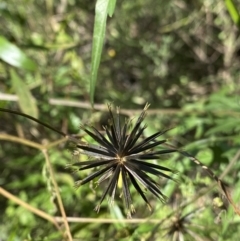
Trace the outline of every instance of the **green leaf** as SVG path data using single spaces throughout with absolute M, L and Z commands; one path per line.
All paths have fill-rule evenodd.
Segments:
M 29 90 L 25 84 L 17 74 L 15 70 L 11 69 L 10 72 L 11 79 L 12 83 L 12 85 L 19 99 L 19 105 L 21 110 L 25 113 L 36 118 L 38 118 L 38 111 L 35 99 L 34 98 Z
M 235 5 L 232 0 L 225 0 L 225 4 L 231 17 L 235 24 L 239 26 L 240 28 L 240 18 L 239 13 Z
M 197 157 L 200 160 L 206 165 L 210 165 L 213 160 L 213 154 L 214 154 L 212 150 L 213 149 L 208 148 L 204 148 L 198 152 Z
M 108 10 L 109 0 L 97 0 L 95 11 L 95 19 L 94 26 L 93 41 L 92 52 L 91 69 L 90 90 L 90 97 L 92 105 L 94 104 L 94 95 L 96 83 L 98 69 L 100 64 L 100 60 L 102 51 L 104 38 L 105 34 L 106 23 Z
M 116 4 L 116 0 L 110 0 L 108 7 L 108 14 L 111 18 L 112 17 L 115 9 Z
M 220 133 L 224 133 L 228 134 L 234 131 L 238 131 L 239 130 L 240 120 L 237 118 L 224 118 L 226 119 L 216 121 L 215 126 L 211 128 L 207 131 L 205 133 L 206 137 L 207 136 L 214 134 Z
M 112 205 L 110 209 L 110 211 L 112 218 L 116 219 L 120 221 L 122 219 L 124 219 L 124 217 L 121 210 L 118 205 L 114 204 L 116 205 Z M 122 222 L 118 222 L 120 223 L 115 223 L 114 225 L 117 230 L 121 230 L 122 228 L 126 227 L 126 223 Z
M 1 59 L 5 62 L 15 67 L 22 69 L 34 71 L 37 67 L 35 63 L 29 58 L 15 45 L 9 42 L 5 37 L 1 36 L 0 37 L 0 59 Z

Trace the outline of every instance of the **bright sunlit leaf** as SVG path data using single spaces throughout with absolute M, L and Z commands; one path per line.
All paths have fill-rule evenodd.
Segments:
M 20 50 L 17 46 L 9 42 L 5 37 L 1 36 L 0 37 L 0 59 L 1 59 L 5 62 L 13 66 L 22 69 L 34 71 L 37 67 L 37 65 L 28 57 L 27 57 L 25 53 Z

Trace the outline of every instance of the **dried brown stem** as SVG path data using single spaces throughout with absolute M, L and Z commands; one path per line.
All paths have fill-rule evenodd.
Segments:
M 49 171 L 53 184 L 56 193 L 58 205 L 62 216 L 64 225 L 65 225 L 66 232 L 67 238 L 68 236 L 68 241 L 72 241 L 73 240 L 72 237 L 69 225 L 67 219 L 65 211 L 62 200 L 58 186 L 58 185 L 56 181 L 53 169 L 50 161 L 49 156 L 47 152 L 47 149 L 43 149 L 42 151 L 44 155 Z
M 56 219 L 43 211 L 34 207 L 23 201 L 17 197 L 7 191 L 1 187 L 0 188 L 0 194 L 7 198 L 8 199 L 12 201 L 25 208 L 31 212 L 44 219 L 54 224 L 55 227 L 60 231 L 61 231 L 61 229 L 56 220 Z

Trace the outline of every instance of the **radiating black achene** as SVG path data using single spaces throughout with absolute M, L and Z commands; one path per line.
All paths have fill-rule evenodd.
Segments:
M 119 108 L 117 108 L 116 118 L 115 119 L 110 106 L 109 105 L 110 121 L 110 125 L 105 128 L 106 135 L 105 136 L 92 126 L 81 126 L 82 131 L 83 130 L 96 141 L 100 145 L 95 145 L 83 143 L 82 142 L 76 145 L 75 154 L 85 154 L 92 158 L 88 161 L 74 163 L 73 166 L 81 167 L 78 170 L 83 170 L 98 167 L 100 168 L 82 180 L 76 182 L 76 187 L 85 184 L 98 177 L 97 184 L 99 184 L 104 181 L 108 180 L 107 186 L 103 193 L 99 203 L 94 210 L 99 211 L 102 202 L 108 193 L 110 197 L 110 202 L 113 203 L 119 180 L 122 184 L 122 189 L 121 191 L 126 205 L 128 217 L 131 217 L 131 213 L 134 213 L 133 203 L 129 187 L 130 183 L 132 184 L 151 210 L 151 206 L 142 189 L 142 187 L 147 189 L 164 203 L 166 197 L 164 195 L 161 191 L 161 187 L 149 174 L 155 175 L 169 179 L 174 179 L 165 173 L 175 173 L 175 171 L 163 166 L 158 165 L 148 162 L 150 160 L 158 160 L 162 154 L 171 153 L 178 150 L 172 149 L 168 149 L 154 150 L 154 148 L 166 142 L 166 140 L 158 140 L 157 138 L 165 133 L 167 130 L 158 132 L 144 139 L 140 139 L 146 126 L 141 125 L 146 115 L 146 111 L 149 105 L 147 104 L 134 125 L 131 125 L 131 120 L 125 122 L 122 126 L 120 120 Z

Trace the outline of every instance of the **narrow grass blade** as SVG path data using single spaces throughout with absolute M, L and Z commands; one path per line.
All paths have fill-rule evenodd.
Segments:
M 91 65 L 91 69 L 90 90 L 90 96 L 92 107 L 94 104 L 94 95 L 97 77 L 98 70 L 100 63 L 101 56 L 104 40 L 105 35 L 106 23 L 108 11 L 109 1 L 111 0 L 97 0 L 95 11 L 94 31 L 93 36 L 92 56 Z
M 225 0 L 225 4 L 230 15 L 234 23 L 239 27 L 240 27 L 240 18 L 239 13 L 236 6 L 232 0 Z

